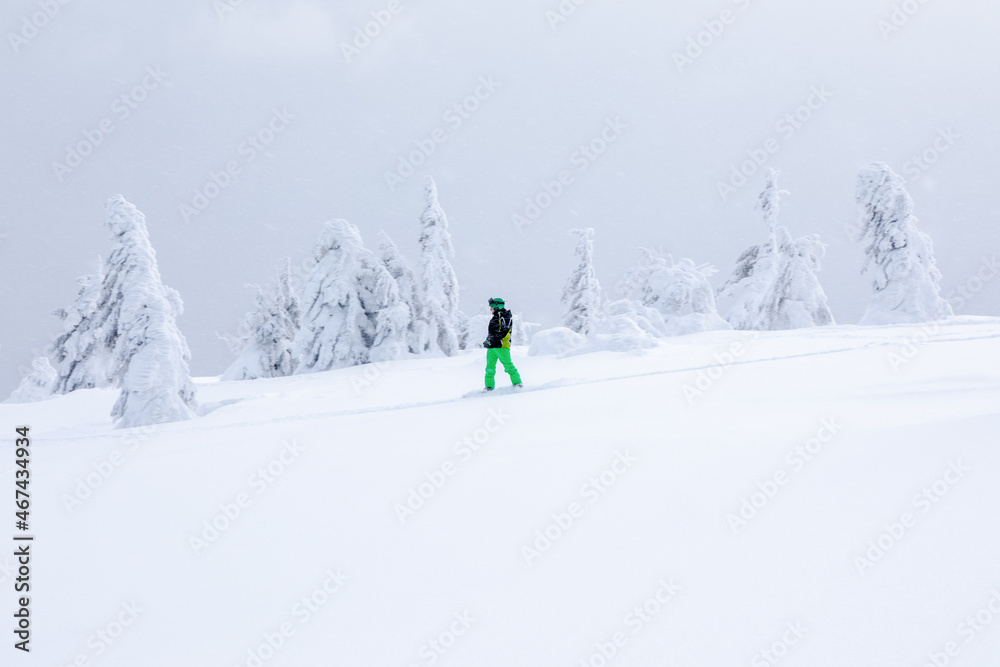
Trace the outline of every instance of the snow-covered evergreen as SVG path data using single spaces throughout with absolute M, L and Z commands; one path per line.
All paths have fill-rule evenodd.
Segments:
M 99 259 L 97 274 L 80 277 L 77 281 L 80 286 L 76 301 L 71 307 L 55 311 L 55 315 L 63 321 L 63 333 L 52 343 L 50 354 L 54 362 L 57 376 L 52 388 L 53 393 L 68 393 L 74 390 L 108 386 L 109 382 L 111 347 L 112 341 L 102 334 L 97 315 L 97 303 L 101 294 L 104 277 L 103 263 Z
M 304 284 L 302 324 L 295 342 L 296 355 L 299 360 L 298 373 L 316 372 L 373 362 L 386 361 L 398 358 L 407 351 L 407 331 L 411 315 L 409 307 L 400 296 L 397 281 L 378 257 L 365 247 L 357 227 L 344 220 L 334 220 L 326 223 L 314 253 L 316 265 Z
M 526 321 L 520 312 L 512 313 L 513 320 L 510 341 L 512 346 L 521 346 L 530 344 L 533 330 L 541 326 L 539 323 Z
M 22 379 L 19 385 L 9 397 L 6 402 L 13 403 L 23 403 L 39 401 L 51 396 L 58 378 L 57 372 L 51 365 L 48 358 L 44 356 L 39 356 L 32 361 L 32 371 Z
M 426 323 L 422 351 L 439 350 L 448 356 L 454 355 L 467 343 L 468 337 L 466 319 L 459 312 L 459 287 L 457 277 L 449 260 L 454 254 L 447 218 L 439 203 L 436 185 L 429 176 L 425 192 L 426 207 L 421 216 L 421 230 L 419 241 L 421 255 L 420 290 L 422 305 L 422 319 Z
M 222 376 L 222 380 L 245 380 L 266 377 L 278 377 L 290 375 L 296 370 L 297 362 L 293 352 L 294 342 L 300 323 L 300 305 L 291 285 L 290 259 L 286 259 L 279 265 L 277 278 L 268 294 L 256 285 L 256 308 L 245 317 L 242 327 L 244 332 L 242 348 L 238 357 Z
M 408 265 L 396 245 L 385 232 L 381 230 L 379 238 L 379 246 L 381 258 L 387 269 L 396 281 L 401 299 L 406 303 L 410 310 L 411 315 L 407 330 L 407 343 L 410 353 L 418 353 L 422 351 L 422 343 L 424 339 L 427 325 L 424 319 L 424 311 L 418 281 L 415 273 Z
M 762 212 L 769 231 L 768 242 L 748 248 L 738 259 L 733 275 L 720 291 L 723 296 L 732 298 L 734 302 L 726 317 L 732 328 L 750 330 L 779 330 L 833 324 L 834 320 L 827 303 L 827 299 L 817 277 L 826 248 L 817 235 L 806 236 L 793 240 L 785 227 L 777 227 L 781 191 L 777 187 L 777 171 L 770 169 L 765 187 L 758 199 L 758 207 Z
M 290 258 L 284 258 L 278 266 L 278 274 L 275 293 L 275 301 L 287 319 L 288 325 L 292 330 L 297 331 L 301 324 L 301 305 L 294 286 Z
M 710 265 L 696 265 L 691 259 L 683 259 L 677 262 L 659 256 L 649 249 L 644 249 L 639 265 L 629 270 L 618 287 L 623 296 L 637 300 L 644 306 L 655 308 L 662 315 L 667 335 L 681 335 L 703 331 L 732 328 L 717 313 L 714 292 L 708 278 L 716 272 Z
M 820 239 L 819 235 L 808 235 L 792 240 L 787 230 L 782 226 L 779 238 L 779 249 L 784 263 L 776 281 L 778 297 L 771 310 L 777 314 L 771 319 L 771 329 L 788 329 L 832 325 L 835 321 L 817 274 L 821 271 L 821 262 L 826 252 L 826 246 Z
M 595 320 L 600 316 L 601 290 L 593 264 L 593 242 L 594 230 L 591 228 L 570 230 L 579 237 L 575 252 L 577 260 L 577 266 L 565 285 L 561 295 L 561 301 L 566 308 L 562 320 L 562 325 L 573 331 L 588 336 L 593 333 Z
M 454 326 L 456 338 L 459 350 L 463 350 L 468 349 L 471 339 L 471 328 L 472 324 L 468 315 L 460 310 L 456 310 L 454 318 Z
M 936 266 L 931 238 L 917 228 L 913 210 L 913 201 L 905 188 L 903 180 L 884 163 L 875 162 L 862 169 L 857 177 L 856 200 L 859 211 L 860 240 L 867 242 L 865 262 L 862 271 L 873 271 L 873 298 L 861 320 L 861 324 L 915 323 L 943 319 L 953 314 L 950 304 L 939 296 L 941 275 Z
M 492 312 L 488 307 L 484 305 L 473 315 L 468 318 L 468 325 L 470 342 L 470 347 L 480 347 L 488 336 L 488 326 L 492 316 Z
M 194 416 L 195 392 L 188 368 L 190 354 L 185 340 L 174 321 L 184 308 L 178 293 L 162 283 L 143 214 L 121 196 L 109 199 L 107 225 L 115 245 L 108 260 L 100 294 L 97 300 L 94 319 L 105 341 L 112 349 L 111 382 L 122 389 L 112 412 L 119 428 L 139 426 L 187 419 Z

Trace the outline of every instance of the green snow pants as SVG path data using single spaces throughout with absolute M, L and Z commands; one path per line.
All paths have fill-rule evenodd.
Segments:
M 510 377 L 512 384 L 521 384 L 521 378 L 516 368 L 511 361 L 510 348 L 487 348 L 487 362 L 485 376 L 485 386 L 491 388 L 495 387 L 495 383 L 496 365 L 499 360 L 502 364 L 504 369 Z

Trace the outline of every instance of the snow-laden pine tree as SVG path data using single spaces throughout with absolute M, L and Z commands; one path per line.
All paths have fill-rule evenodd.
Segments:
M 24 377 L 19 385 L 9 397 L 6 402 L 11 403 L 25 403 L 43 400 L 51 396 L 58 376 L 56 371 L 51 365 L 47 357 L 39 356 L 32 361 L 32 371 Z
M 510 341 L 512 346 L 519 346 L 530 345 L 532 334 L 532 330 L 541 326 L 539 323 L 531 322 L 526 321 L 520 312 L 516 313 L 512 313 L 513 322 Z
M 194 416 L 195 392 L 188 366 L 190 355 L 186 342 L 175 322 L 183 307 L 178 292 L 162 284 L 153 248 L 150 243 L 144 215 L 122 197 L 116 196 L 107 202 L 107 225 L 115 245 L 107 261 L 105 274 L 96 304 L 94 319 L 106 345 L 112 349 L 111 382 L 122 389 L 112 412 L 119 428 L 133 427 L 187 419 Z
M 714 292 L 708 278 L 716 272 L 710 265 L 696 265 L 690 258 L 675 262 L 671 259 L 660 257 L 651 250 L 643 248 L 643 257 L 638 265 L 628 271 L 618 289 L 624 297 L 638 300 L 643 306 L 655 308 L 662 315 L 667 335 L 681 335 L 703 331 L 732 328 L 717 313 Z
M 826 252 L 826 245 L 820 239 L 819 235 L 807 235 L 793 240 L 785 228 L 781 227 L 779 233 L 779 251 L 783 259 L 783 265 L 777 279 L 776 299 L 771 304 L 770 311 L 775 314 L 771 321 L 771 330 L 801 328 L 836 324 L 833 315 L 828 305 L 827 298 L 818 278 L 822 260 Z
M 383 262 L 390 273 L 396 281 L 400 296 L 410 309 L 411 317 L 407 329 L 407 340 L 409 351 L 414 354 L 422 351 L 422 346 L 425 336 L 426 323 L 423 315 L 424 311 L 416 275 L 408 265 L 395 244 L 385 232 L 381 230 L 379 240 L 380 254 Z
M 294 341 L 299 328 L 300 307 L 291 285 L 290 259 L 285 259 L 279 264 L 277 278 L 269 292 L 265 293 L 259 286 L 254 286 L 256 291 L 256 302 L 254 310 L 246 315 L 242 325 L 244 333 L 241 350 L 237 359 L 223 374 L 222 380 L 243 380 L 289 376 L 295 371 L 297 364 L 293 351 Z
M 459 299 L 459 287 L 456 275 L 449 260 L 454 254 L 447 218 L 439 203 L 436 186 L 432 178 L 428 177 L 428 183 L 425 189 L 426 206 L 421 216 L 421 230 L 419 241 L 421 255 L 420 294 L 423 308 L 422 317 L 426 325 L 422 350 L 439 350 L 449 357 L 455 354 L 463 347 L 463 339 L 468 339 L 468 324 L 458 309 Z
M 777 227 L 781 191 L 777 187 L 777 171 L 770 168 L 765 187 L 758 199 L 758 209 L 762 211 L 769 233 L 768 242 L 748 248 L 738 259 L 733 275 L 720 291 L 721 295 L 735 299 L 726 319 L 733 328 L 748 330 L 780 330 L 833 324 L 834 320 L 827 304 L 827 299 L 817 277 L 826 248 L 816 234 L 793 240 L 785 227 Z
M 456 310 L 455 317 L 455 329 L 459 350 L 463 350 L 468 349 L 470 342 L 472 325 L 471 320 L 467 314 L 460 310 Z
M 917 228 L 913 210 L 913 200 L 905 189 L 903 180 L 884 163 L 875 162 L 862 169 L 857 177 L 856 200 L 859 211 L 860 240 L 867 242 L 865 263 L 861 272 L 872 269 L 874 295 L 860 323 L 868 325 L 923 322 L 943 319 L 954 314 L 950 304 L 939 296 L 941 275 L 936 266 L 931 238 Z
M 275 293 L 276 302 L 288 321 L 288 325 L 293 331 L 297 331 L 301 324 L 301 305 L 292 281 L 291 258 L 284 258 L 278 266 L 278 275 Z
M 400 296 L 397 282 L 381 260 L 365 247 L 357 228 L 344 220 L 333 220 L 326 223 L 314 253 L 316 264 L 304 285 L 302 323 L 295 344 L 296 355 L 299 360 L 298 373 L 315 372 L 399 358 L 408 349 L 406 335 L 411 314 L 409 308 Z
M 578 264 L 564 287 L 561 296 L 561 301 L 566 308 L 562 320 L 563 326 L 588 337 L 593 333 L 596 319 L 600 316 L 601 298 L 601 290 L 593 264 L 593 242 L 594 230 L 591 228 L 570 230 L 579 238 L 575 251 Z
M 99 258 L 97 274 L 80 277 L 77 281 L 80 286 L 76 300 L 71 307 L 57 310 L 54 314 L 63 321 L 63 333 L 53 342 L 49 353 L 56 369 L 56 379 L 52 387 L 53 393 L 68 393 L 74 390 L 108 386 L 109 382 L 111 349 L 107 339 L 102 333 L 98 324 L 97 303 L 101 293 L 104 276 L 103 264 Z

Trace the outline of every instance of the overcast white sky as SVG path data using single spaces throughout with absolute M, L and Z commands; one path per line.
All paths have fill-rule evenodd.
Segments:
M 50 312 L 73 302 L 76 277 L 89 272 L 111 248 L 104 225 L 104 200 L 119 192 L 145 212 L 165 283 L 179 290 L 187 308 L 179 323 L 193 351 L 192 372 L 218 375 L 232 359 L 215 332 L 232 332 L 253 298 L 245 283 L 268 281 L 279 258 L 304 259 L 326 220 L 340 216 L 356 224 L 372 247 L 384 228 L 414 261 L 424 174 L 433 174 L 451 224 L 464 311 L 472 313 L 491 296 L 501 296 L 530 320 L 553 326 L 561 314 L 557 295 L 573 263 L 570 227 L 593 226 L 599 278 L 610 292 L 644 245 L 717 266 L 719 287 L 741 251 L 767 233 L 752 204 L 764 180 L 759 172 L 723 202 L 717 187 L 749 153 L 771 146 L 768 164 L 781 170 L 782 222 L 795 235 L 818 233 L 830 246 L 821 277 L 838 323 L 856 323 L 869 298 L 860 249 L 844 231 L 855 220 L 854 179 L 859 166 L 881 159 L 907 178 L 921 228 L 934 239 L 945 295 L 965 284 L 998 248 L 996 197 L 1000 119 L 1000 4 L 978 0 L 847 0 L 838 3 L 795 0 L 656 2 L 589 0 L 554 26 L 545 12 L 558 11 L 559 1 L 398 0 L 391 22 L 348 62 L 340 47 L 390 2 L 244 1 L 221 16 L 212 0 L 157 2 L 8 0 L 0 11 L 0 117 L 5 131 L 0 212 L 0 394 L 6 394 L 60 325 Z M 574 179 L 541 215 L 518 234 L 511 219 L 566 169 Z M 384 175 L 441 127 L 443 140 L 416 173 L 391 190 Z M 240 176 L 187 222 L 179 209 L 231 162 Z M 625 128 L 583 172 L 573 154 L 615 119 Z M 52 165 L 102 125 L 113 128 L 76 167 L 58 174 Z M 984 284 L 960 313 L 1000 315 L 1000 279 Z M 496 85 L 460 123 L 444 113 L 477 91 L 482 76 Z M 800 128 L 777 123 L 808 101 L 813 90 L 826 91 Z M 674 55 L 701 34 L 706 47 L 681 69 Z M 273 139 L 261 153 L 247 148 L 250 135 Z M 925 152 L 934 162 L 922 169 L 910 159 Z M 894 12 L 900 29 L 884 35 Z

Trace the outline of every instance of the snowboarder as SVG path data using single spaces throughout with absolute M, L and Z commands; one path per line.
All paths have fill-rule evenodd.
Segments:
M 493 315 L 489 323 L 487 340 L 483 342 L 483 347 L 487 348 L 487 361 L 485 377 L 486 391 L 492 391 L 495 386 L 496 365 L 499 359 L 510 378 L 514 387 L 522 387 L 520 375 L 511 360 L 510 351 L 510 342 L 513 320 L 511 312 L 505 308 L 505 301 L 500 298 L 492 298 L 488 301 Z

